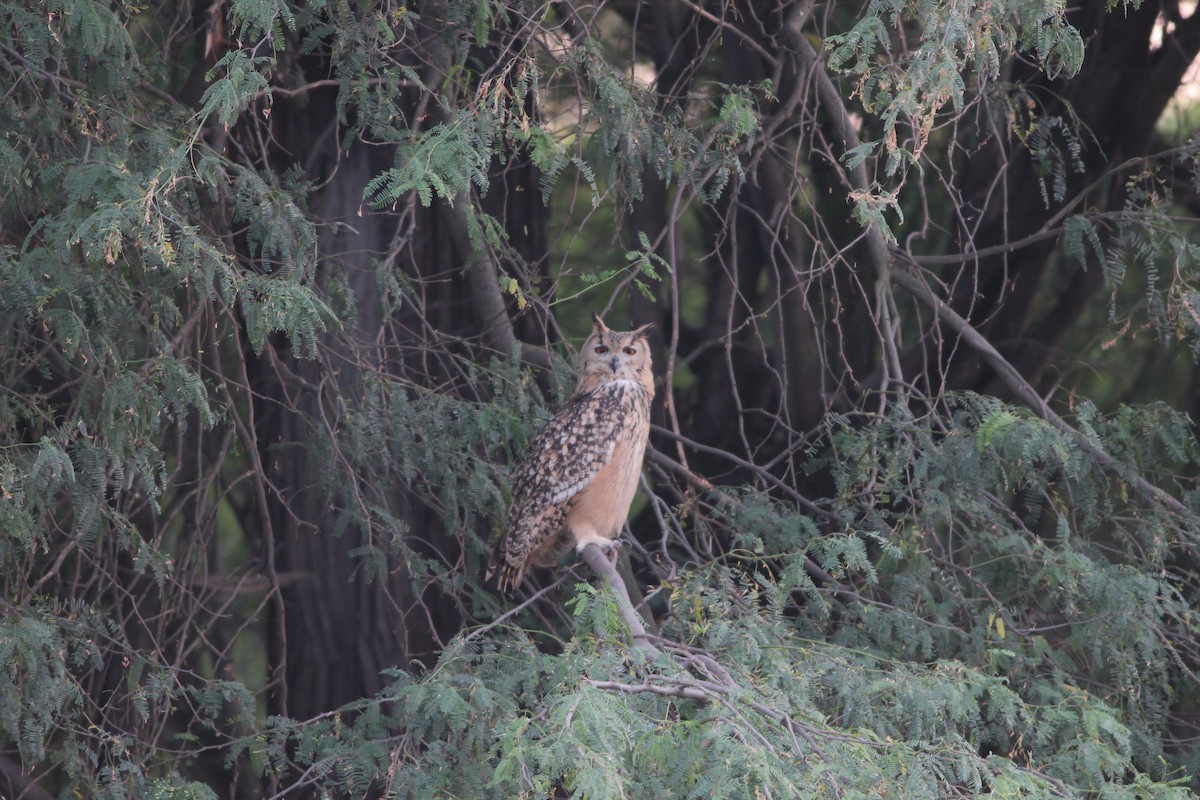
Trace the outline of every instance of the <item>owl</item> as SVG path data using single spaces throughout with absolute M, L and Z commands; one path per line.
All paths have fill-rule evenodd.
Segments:
M 612 553 L 636 490 L 648 436 L 650 407 L 654 392 L 651 357 L 646 336 L 649 324 L 628 332 L 610 331 L 596 314 L 592 333 L 581 350 L 579 380 L 571 399 L 532 441 L 527 455 L 514 467 L 512 475 L 513 497 L 505 528 L 491 555 L 487 577 L 496 576 L 500 591 L 510 591 L 521 583 L 530 565 L 551 566 L 573 547 L 579 552 L 592 542 Z

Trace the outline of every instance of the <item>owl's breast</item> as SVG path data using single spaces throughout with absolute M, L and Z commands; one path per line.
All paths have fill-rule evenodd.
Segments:
M 626 519 L 638 485 L 649 429 L 648 400 L 641 391 L 629 390 L 635 398 L 631 406 L 626 408 L 626 416 L 614 443 L 611 456 L 582 490 L 573 499 L 566 521 L 567 527 L 577 534 L 586 531 L 607 539 L 616 539 Z

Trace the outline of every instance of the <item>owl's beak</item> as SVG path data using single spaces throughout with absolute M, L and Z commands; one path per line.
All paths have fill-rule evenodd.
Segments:
M 617 357 L 613 356 L 610 360 L 610 365 L 611 369 L 614 373 L 617 371 L 619 362 Z

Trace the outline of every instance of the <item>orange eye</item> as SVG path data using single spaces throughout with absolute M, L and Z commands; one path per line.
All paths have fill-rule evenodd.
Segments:
M 631 356 L 636 354 L 636 349 L 630 346 L 624 348 L 624 354 Z
M 607 353 L 610 349 L 606 346 L 602 345 L 598 345 L 594 348 L 594 352 L 601 355 Z

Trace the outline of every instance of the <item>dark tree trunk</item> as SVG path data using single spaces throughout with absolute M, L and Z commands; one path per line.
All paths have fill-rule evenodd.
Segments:
M 338 410 L 333 398 L 346 405 L 362 399 L 365 373 L 386 368 L 388 327 L 380 297 L 379 264 L 390 249 L 398 227 L 395 215 L 363 212 L 363 190 L 369 180 L 391 164 L 392 150 L 356 143 L 343 152 L 331 94 L 319 94 L 301 106 L 279 102 L 275 109 L 285 148 L 305 166 L 305 175 L 323 187 L 311 196 L 308 212 L 329 225 L 319 236 L 322 265 L 341 274 L 317 275 L 317 281 L 343 280 L 351 292 L 356 313 L 353 323 L 325 337 L 334 359 L 319 361 L 296 357 L 286 341 L 274 341 L 256 362 L 257 422 L 262 461 L 277 492 L 268 498 L 271 529 L 266 536 L 264 558 L 269 574 L 281 582 L 270 632 L 270 659 L 276 679 L 272 711 L 304 720 L 381 689 L 381 671 L 434 653 L 433 633 L 421 618 L 408 618 L 397 601 L 412 600 L 407 572 L 389 569 L 386 576 L 366 576 L 353 551 L 372 543 L 370 534 L 342 516 L 357 503 L 357 487 L 329 485 L 330 467 L 318 457 L 321 436 L 336 435 L 336 426 L 313 428 Z M 422 514 L 399 484 L 391 489 L 396 517 L 419 523 Z
M 458 600 L 442 597 L 433 585 L 417 595 L 407 559 L 390 545 L 390 537 L 403 536 L 403 547 L 446 564 L 462 564 L 463 536 L 488 533 L 453 531 L 393 471 L 342 479 L 344 465 L 327 461 L 323 438 L 339 436 L 343 415 L 355 411 L 375 377 L 443 389 L 451 378 L 439 359 L 440 335 L 505 355 L 515 341 L 509 310 L 497 282 L 498 272 L 540 268 L 545 251 L 544 210 L 535 167 L 519 154 L 493 173 L 490 192 L 479 200 L 480 208 L 501 222 L 520 264 L 501 265 L 493 253 L 477 250 L 468 237 L 462 197 L 455 204 L 413 205 L 377 211 L 363 198 L 367 182 L 394 165 L 395 149 L 354 139 L 346 146 L 346 128 L 338 124 L 333 89 L 310 92 L 302 101 L 276 100 L 271 114 L 277 142 L 273 166 L 279 172 L 296 163 L 317 189 L 308 196 L 307 215 L 323 222 L 318 241 L 322 285 L 341 282 L 354 313 L 324 335 L 320 362 L 293 352 L 289 342 L 274 340 L 255 363 L 256 431 L 269 484 L 275 491 L 267 496 L 269 527 L 263 542 L 265 570 L 279 588 L 269 633 L 274 686 L 272 711 L 304 720 L 380 690 L 385 669 L 431 662 L 460 623 Z M 403 532 L 369 529 L 359 521 L 371 505 L 382 507 L 405 528 Z M 420 301 L 385 302 L 385 277 L 408 283 Z M 372 569 L 359 553 L 368 546 L 386 554 L 386 569 Z M 419 96 L 400 102 L 410 116 L 418 117 Z M 429 68 L 436 71 L 438 49 L 430 43 Z

